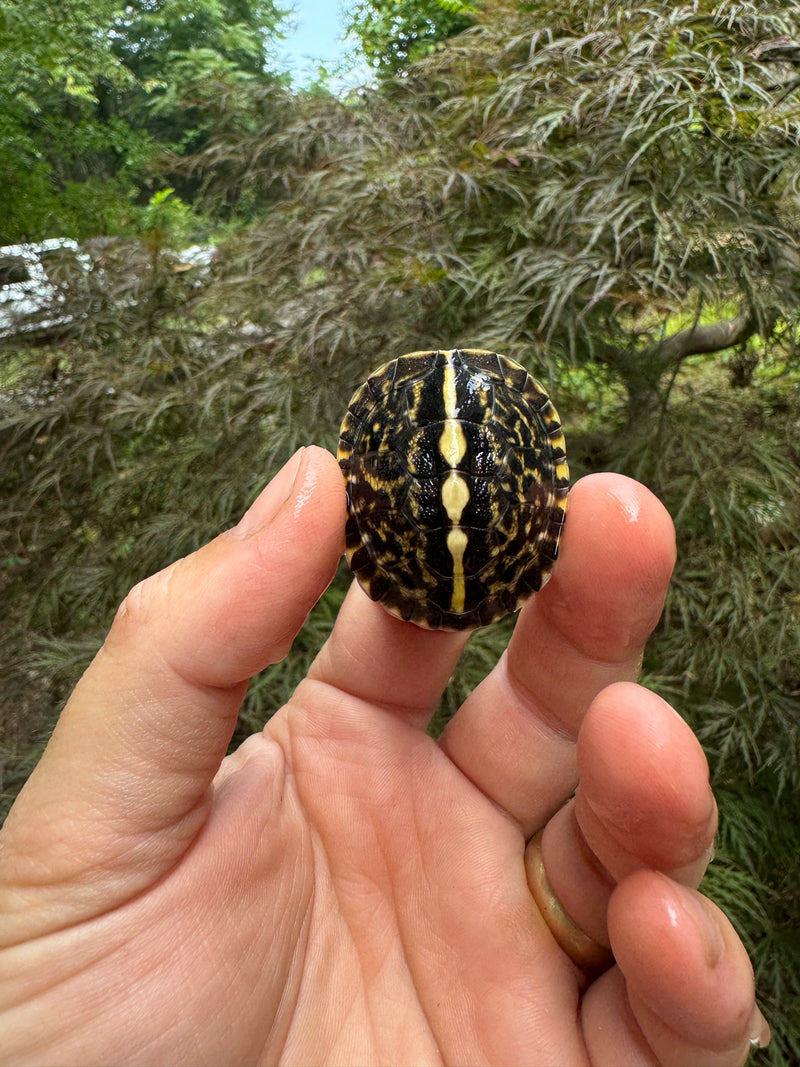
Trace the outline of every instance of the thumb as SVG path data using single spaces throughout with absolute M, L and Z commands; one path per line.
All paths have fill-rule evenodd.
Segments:
M 236 527 L 138 586 L 125 599 L 102 648 L 71 695 L 41 761 L 15 803 L 3 829 L 0 906 L 6 913 L 13 942 L 109 909 L 149 885 L 174 864 L 200 830 L 208 814 L 211 783 L 229 743 L 249 676 L 285 656 L 305 617 L 332 578 L 344 545 L 345 491 L 335 458 L 320 448 L 302 448 L 274 478 Z

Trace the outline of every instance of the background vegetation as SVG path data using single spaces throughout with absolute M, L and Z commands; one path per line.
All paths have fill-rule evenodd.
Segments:
M 56 24 L 43 0 L 0 0 L 6 30 L 0 58 L 0 181 L 6 186 L 0 243 L 64 235 L 80 238 L 89 261 L 65 254 L 50 266 L 57 316 L 43 308 L 40 329 L 6 334 L 0 341 L 0 589 L 6 609 L 0 648 L 5 684 L 0 713 L 3 794 L 9 802 L 35 763 L 65 697 L 103 638 L 117 604 L 134 582 L 201 544 L 237 519 L 265 481 L 298 444 L 313 441 L 335 449 L 338 425 L 353 388 L 372 367 L 407 350 L 439 346 L 493 347 L 517 357 L 549 385 L 566 426 L 572 471 L 618 470 L 645 481 L 669 507 L 678 531 L 679 561 L 663 619 L 647 653 L 644 682 L 674 702 L 706 746 L 722 815 L 717 857 L 705 886 L 732 918 L 755 960 L 760 997 L 776 1038 L 759 1063 L 800 1063 L 800 900 L 797 893 L 800 834 L 800 408 L 797 311 L 800 288 L 800 10 L 796 4 L 697 1 L 637 6 L 588 0 L 358 2 L 351 25 L 376 73 L 375 85 L 337 97 L 322 83 L 300 91 L 270 61 L 282 14 L 269 0 L 135 0 L 122 9 L 108 0 L 69 0 Z M 343 570 L 308 621 L 288 660 L 254 679 L 236 736 L 257 728 L 286 698 L 329 630 L 349 578 Z M 438 727 L 495 660 L 512 623 L 475 634 L 437 715 Z M 218 245 L 216 262 L 187 269 L 174 252 L 198 239 Z

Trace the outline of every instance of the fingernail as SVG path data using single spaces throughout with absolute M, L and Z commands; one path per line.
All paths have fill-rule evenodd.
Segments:
M 713 906 L 698 892 L 687 889 L 678 893 L 677 897 L 684 912 L 690 919 L 700 935 L 704 951 L 707 967 L 712 968 L 716 967 L 724 954 L 725 942 Z
M 768 1023 L 758 1007 L 755 1006 L 751 1017 L 749 1033 L 750 1035 L 750 1045 L 752 1049 L 765 1048 L 768 1046 L 771 1040 L 771 1031 Z
M 283 503 L 291 497 L 299 469 L 306 449 L 301 446 L 267 485 L 231 532 L 237 536 L 244 538 L 251 536 L 263 529 L 272 521 Z

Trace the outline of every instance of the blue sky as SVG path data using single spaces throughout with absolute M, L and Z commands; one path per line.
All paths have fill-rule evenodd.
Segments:
M 341 41 L 344 19 L 341 0 L 291 0 L 295 15 L 290 19 L 297 27 L 278 47 L 279 54 L 291 71 L 296 83 L 303 84 L 316 74 L 319 61 L 331 65 L 343 58 L 345 52 L 350 46 Z

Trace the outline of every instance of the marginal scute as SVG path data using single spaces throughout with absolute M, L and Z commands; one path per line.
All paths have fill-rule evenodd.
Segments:
M 455 349 L 414 352 L 384 364 L 355 392 L 340 431 L 338 458 L 347 486 L 348 516 L 345 545 L 348 563 L 365 591 L 392 614 L 426 628 L 460 630 L 486 625 L 512 612 L 546 583 L 557 558 L 559 540 L 565 519 L 569 482 L 564 437 L 556 410 L 542 386 L 511 358 L 488 350 Z

